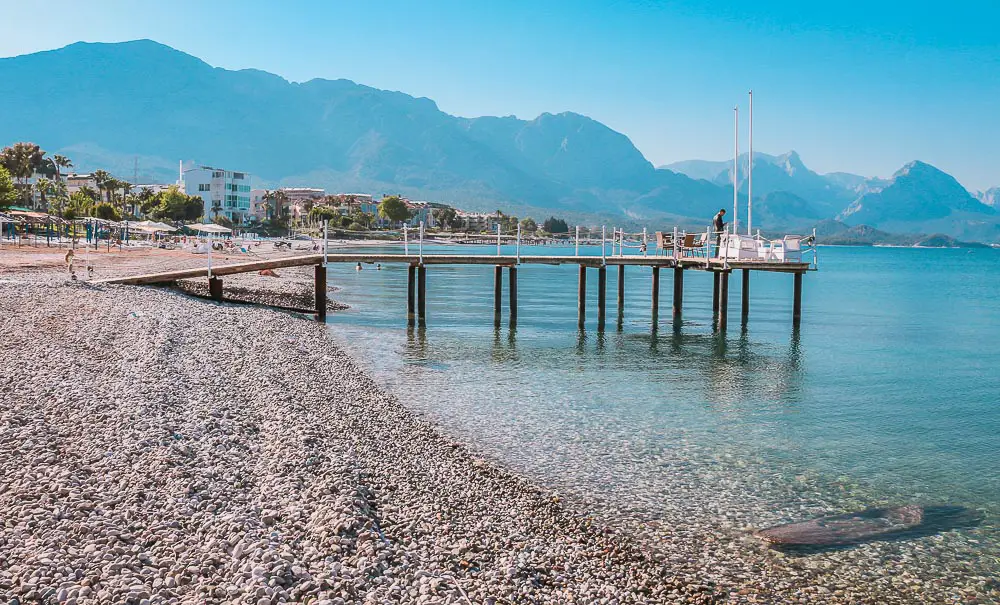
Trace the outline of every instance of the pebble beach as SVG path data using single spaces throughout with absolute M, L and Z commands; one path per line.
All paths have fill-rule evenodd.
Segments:
M 183 288 L 198 295 L 203 284 L 191 283 L 178 289 L 95 285 L 71 280 L 54 261 L 40 270 L 24 264 L 0 277 L 0 401 L 0 590 L 8 603 L 312 603 L 864 603 L 989 602 L 997 587 L 979 585 L 975 601 L 954 592 L 858 575 L 856 582 L 832 584 L 824 565 L 775 555 L 752 535 L 721 536 L 699 525 L 644 528 L 588 516 L 559 494 L 491 460 L 422 417 L 382 388 L 346 353 L 323 324 L 304 316 L 258 306 L 217 303 L 186 295 Z M 288 270 L 279 279 L 252 275 L 226 280 L 249 302 L 307 295 L 305 277 Z

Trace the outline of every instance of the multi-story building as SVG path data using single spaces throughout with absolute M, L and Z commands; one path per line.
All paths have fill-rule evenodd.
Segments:
M 312 206 L 314 205 L 326 195 L 324 189 L 318 188 L 296 187 L 285 187 L 278 190 L 286 196 L 290 211 L 290 216 L 295 219 L 300 219 L 307 215 Z
M 186 195 L 201 197 L 203 201 L 203 215 L 206 222 L 216 215 L 215 209 L 219 209 L 217 214 L 225 216 L 235 223 L 240 224 L 245 222 L 250 213 L 251 175 L 243 172 L 237 172 L 206 166 L 200 166 L 181 171 L 181 179 Z
M 496 213 L 473 213 L 457 210 L 456 215 L 456 226 L 461 226 L 462 229 L 468 231 L 494 231 L 500 219 Z
M 64 176 L 69 196 L 77 192 L 84 187 L 88 187 L 94 191 L 98 191 L 97 183 L 91 174 L 83 174 L 71 173 Z

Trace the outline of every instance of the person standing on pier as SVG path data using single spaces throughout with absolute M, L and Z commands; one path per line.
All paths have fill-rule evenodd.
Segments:
M 714 216 L 712 225 L 716 240 L 715 242 L 716 246 L 717 254 L 721 243 L 721 235 L 725 228 L 724 217 L 726 213 L 726 209 L 723 208 Z

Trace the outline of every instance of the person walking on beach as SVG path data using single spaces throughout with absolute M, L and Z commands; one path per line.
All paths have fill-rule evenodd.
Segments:
M 712 227 L 715 234 L 715 242 L 718 255 L 718 253 L 721 242 L 721 235 L 725 228 L 724 217 L 727 211 L 723 208 L 713 217 Z

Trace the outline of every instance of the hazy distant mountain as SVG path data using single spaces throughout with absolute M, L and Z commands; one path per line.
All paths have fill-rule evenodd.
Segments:
M 778 156 L 754 152 L 753 189 L 754 196 L 765 197 L 773 193 L 786 192 L 806 201 L 815 209 L 828 215 L 836 214 L 855 197 L 855 188 L 865 181 L 864 177 L 856 177 L 857 182 L 840 176 L 830 179 L 811 170 L 805 165 L 797 152 L 792 151 Z M 706 179 L 720 186 L 731 186 L 733 165 L 732 161 L 691 160 L 666 165 L 660 168 L 682 173 L 692 178 Z M 739 159 L 739 175 L 740 191 L 746 193 L 749 183 L 748 177 L 749 153 L 743 153 Z
M 669 225 L 705 226 L 719 208 L 732 208 L 731 163 L 694 160 L 654 169 L 627 137 L 590 118 L 574 113 L 544 114 L 532 120 L 503 117 L 462 118 L 443 113 L 432 100 L 369 87 L 345 80 L 293 83 L 259 70 L 226 71 L 156 42 L 143 40 L 116 44 L 77 43 L 61 49 L 0 60 L 0 147 L 21 140 L 37 142 L 51 153 L 66 153 L 81 171 L 102 168 L 127 179 L 137 172 L 139 181 L 174 182 L 179 159 L 250 172 L 258 185 L 322 186 L 331 191 L 393 192 L 473 209 L 544 213 Z M 798 228 L 839 215 L 852 224 L 863 222 L 885 229 L 1000 240 L 996 211 L 997 191 L 985 192 L 977 202 L 949 176 L 924 164 L 911 164 L 887 182 L 843 173 L 817 175 L 794 151 L 778 156 L 754 153 L 755 226 Z M 740 156 L 740 189 L 745 205 L 747 154 Z
M 915 161 L 907 164 L 893 176 L 888 185 L 879 191 L 866 194 L 856 200 L 840 214 L 840 219 L 853 224 L 862 223 L 878 226 L 881 222 L 900 221 L 922 221 L 946 218 L 955 213 L 973 213 L 985 215 L 995 215 L 995 210 L 983 204 L 971 196 L 953 177 L 926 163 Z
M 0 97 L 0 128 L 5 144 L 18 140 L 34 140 L 50 152 L 67 151 L 82 169 L 105 167 L 124 177 L 132 175 L 137 155 L 143 179 L 174 181 L 179 159 L 251 172 L 259 182 L 323 186 L 329 189 L 401 193 L 493 209 L 501 203 L 617 213 L 662 183 L 662 177 L 626 137 L 587 117 L 573 113 L 545 114 L 528 121 L 511 118 L 459 118 L 440 111 L 432 100 L 363 86 L 346 80 L 293 83 L 259 70 L 231 71 L 213 67 L 192 56 L 148 40 L 114 44 L 77 43 L 62 49 L 0 60 L 0 78 L 6 91 Z M 645 211 L 656 213 L 661 210 L 646 204 Z M 696 191 L 702 187 L 681 176 Z
M 979 202 L 951 176 L 926 163 L 915 161 L 906 165 L 891 178 L 889 184 L 878 191 L 861 195 L 837 217 L 849 224 L 866 224 L 892 231 L 914 231 L 943 233 L 962 238 L 994 241 L 1000 230 L 996 209 Z
M 996 208 L 1000 207 L 1000 186 L 993 187 L 984 191 L 976 192 L 975 196 L 977 200 L 986 205 Z

